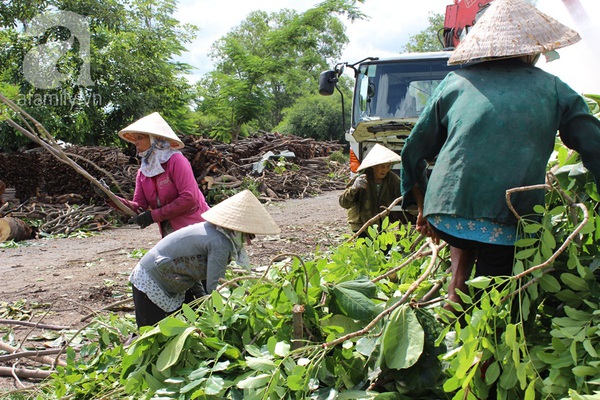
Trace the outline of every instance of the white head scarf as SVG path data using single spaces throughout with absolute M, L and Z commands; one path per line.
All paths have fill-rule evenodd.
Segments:
M 143 175 L 150 178 L 160 174 L 164 172 L 164 168 L 160 164 L 167 162 L 174 153 L 181 153 L 177 150 L 173 150 L 169 141 L 153 136 L 155 135 L 149 135 L 151 144 L 150 148 L 143 152 L 137 153 L 141 158 L 141 165 L 140 169 Z

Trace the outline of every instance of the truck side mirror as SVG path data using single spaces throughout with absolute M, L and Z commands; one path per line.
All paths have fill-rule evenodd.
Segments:
M 338 81 L 338 77 L 335 71 L 331 70 L 321 72 L 319 79 L 319 93 L 324 96 L 328 96 L 334 93 L 335 86 Z

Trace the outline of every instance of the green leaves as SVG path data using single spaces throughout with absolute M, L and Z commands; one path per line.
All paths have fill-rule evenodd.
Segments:
M 410 306 L 404 305 L 395 310 L 391 315 L 382 335 L 381 353 L 386 364 L 389 368 L 400 369 L 408 368 L 414 365 L 422 354 L 424 343 L 424 331 Z
M 173 365 L 179 360 L 180 354 L 184 347 L 185 342 L 188 336 L 194 332 L 195 328 L 191 327 L 188 327 L 169 342 L 162 352 L 159 355 L 156 364 L 158 370 L 162 372 Z
M 555 293 L 561 290 L 561 286 L 559 282 L 555 277 L 551 275 L 545 274 L 540 277 L 539 282 L 541 288 L 550 293 Z
M 594 203 L 588 206 L 590 221 L 578 237 L 571 237 L 583 214 L 552 192 L 544 205 L 535 208 L 543 214 L 521 222 L 519 228 L 523 238 L 517 242 L 515 273 L 529 273 L 507 278 L 480 276 L 469 280 L 469 293 L 460 294 L 464 305 L 457 316 L 440 308 L 439 302 L 419 302 L 447 277 L 448 251 L 443 248 L 438 257 L 439 268 L 413 291 L 415 284 L 431 261 L 428 256 L 409 258 L 417 234 L 405 227 L 386 232 L 385 241 L 397 250 L 384 255 L 380 250 L 384 241 L 375 235 L 367 241 L 346 244 L 316 259 L 271 265 L 263 280 L 236 280 L 236 285 L 213 293 L 152 328 L 143 328 L 140 337 L 126 351 L 116 344 L 118 339 L 104 327 L 93 346 L 68 352 L 69 362 L 52 384 L 54 398 L 102 395 L 113 398 L 212 398 L 253 399 L 356 398 L 375 399 L 490 398 L 491 389 L 502 399 L 591 398 L 600 380 L 600 292 L 597 279 L 600 255 L 596 230 L 600 225 Z M 561 163 L 574 161 L 563 151 L 557 150 Z M 393 279 L 382 274 L 393 268 L 397 271 Z
M 0 33 L 3 50 L 0 54 L 1 80 L 20 89 L 17 102 L 47 129 L 57 139 L 76 144 L 113 144 L 118 141 L 115 133 L 134 120 L 153 111 L 160 111 L 175 131 L 192 132 L 191 113 L 189 106 L 193 96 L 191 86 L 184 76 L 192 67 L 172 60 L 185 50 L 185 46 L 195 34 L 197 28 L 188 24 L 181 24 L 173 18 L 175 7 L 172 0 L 157 0 L 122 2 L 91 0 L 73 2 L 57 1 L 44 2 L 36 1 L 24 3 L 15 8 L 17 14 L 1 12 L 7 28 Z M 89 25 L 89 49 L 82 49 L 83 31 L 81 36 L 73 34 L 63 56 L 58 60 L 56 66 L 63 75 L 56 87 L 46 89 L 24 78 L 24 56 L 45 41 L 66 40 L 61 30 L 55 27 L 36 37 L 27 35 L 25 29 L 36 15 L 53 10 L 69 10 L 83 16 Z M 0 127 L 0 148 L 23 144 L 28 140 L 3 123 Z M 89 64 L 91 85 L 83 86 L 79 83 L 85 55 L 90 57 Z
M 587 291 L 588 287 L 586 281 L 580 277 L 574 274 L 570 273 L 563 273 L 560 277 L 563 282 L 570 288 L 575 291 Z
M 374 284 L 365 280 L 343 282 L 334 286 L 333 289 L 336 304 L 345 315 L 353 319 L 364 320 L 372 319 L 377 313 L 377 308 L 375 304 L 370 298 L 375 295 L 376 288 Z
M 210 55 L 217 68 L 198 84 L 199 97 L 198 114 L 214 116 L 227 129 L 216 132 L 218 139 L 236 141 L 243 133 L 244 126 L 253 125 L 267 131 L 281 122 L 283 110 L 289 108 L 301 97 L 313 93 L 320 72 L 328 67 L 328 60 L 337 58 L 348 39 L 344 32 L 343 25 L 335 13 L 345 10 L 347 1 L 329 2 L 329 7 L 319 5 L 303 13 L 287 10 L 271 13 L 256 11 L 250 13 L 242 23 L 212 45 Z M 331 132 L 323 131 L 316 134 L 329 137 Z M 323 124 L 312 127 L 322 129 Z

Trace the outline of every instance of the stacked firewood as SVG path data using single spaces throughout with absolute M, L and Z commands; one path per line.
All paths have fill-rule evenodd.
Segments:
M 108 228 L 112 226 L 112 222 L 115 218 L 111 210 L 104 206 L 70 204 L 68 203 L 42 203 L 34 200 L 34 202 L 21 204 L 18 208 L 11 212 L 12 218 L 44 221 L 37 228 L 36 236 L 41 237 L 59 235 L 68 235 L 79 230 L 92 231 L 99 231 Z
M 287 150 L 294 153 L 296 161 L 328 156 L 332 153 L 343 149 L 343 145 L 336 142 L 320 142 L 313 139 L 275 133 L 261 133 L 238 141 L 232 144 L 225 144 L 208 139 L 189 137 L 185 138 L 186 147 L 183 151 L 191 162 L 197 176 L 204 176 L 209 174 L 211 170 L 217 169 L 228 173 L 232 167 L 238 167 L 244 170 L 251 169 L 252 164 L 259 161 L 265 153 L 270 151 L 277 154 Z
M 248 187 L 258 190 L 262 200 L 278 200 L 316 195 L 324 191 L 344 188 L 348 170 L 347 165 L 330 160 L 329 155 L 343 149 L 343 145 L 336 142 L 320 142 L 313 139 L 275 133 L 262 132 L 232 144 L 221 143 L 211 139 L 189 136 L 183 138 L 185 146 L 181 151 L 191 163 L 197 182 L 209 201 L 213 204 L 232 194 L 231 190 Z M 13 218 L 44 221 L 33 229 L 33 235 L 68 234 L 78 229 L 99 230 L 110 225 L 110 219 L 120 216 L 101 204 L 89 181 L 71 167 L 58 161 L 41 147 L 24 153 L 0 153 L 0 177 L 6 185 L 6 195 L 10 194 L 10 206 L 4 206 L 4 214 Z M 97 179 L 104 179 L 114 193 L 125 198 L 131 198 L 135 185 L 135 178 L 139 165 L 139 160 L 135 158 L 133 148 L 122 150 L 116 147 L 68 146 L 63 149 L 69 157 Z M 264 157 L 268 152 L 274 153 L 269 159 Z
M 313 139 L 275 133 L 261 133 L 241 140 L 233 144 L 225 144 L 203 138 L 195 139 L 188 136 L 184 152 L 191 163 L 199 184 L 208 181 L 208 186 L 212 189 L 241 187 L 244 180 L 254 180 L 264 199 L 272 200 L 301 197 L 318 194 L 325 190 L 335 190 L 344 188 L 344 178 L 347 174 L 346 167 L 328 159 L 331 153 L 341 150 L 344 146 L 336 142 L 320 142 Z M 265 162 L 267 166 L 259 172 L 256 171 L 256 164 L 262 161 L 267 152 L 273 152 L 273 157 Z M 278 154 L 286 154 L 279 159 Z

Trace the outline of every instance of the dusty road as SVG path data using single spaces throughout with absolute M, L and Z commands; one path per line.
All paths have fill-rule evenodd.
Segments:
M 157 227 L 152 226 L 142 230 L 133 225 L 107 230 L 98 235 L 85 238 L 53 239 L 32 240 L 17 248 L 0 249 L 0 272 L 2 279 L 0 290 L 0 302 L 12 304 L 18 301 L 27 301 L 25 308 L 40 304 L 51 311 L 45 318 L 43 322 L 70 326 L 77 323 L 82 316 L 120 299 L 128 294 L 127 277 L 137 261 L 130 256 L 135 250 L 151 248 L 160 238 Z M 266 265 L 276 255 L 282 253 L 295 253 L 301 255 L 312 252 L 319 245 L 326 247 L 339 243 L 341 235 L 350 231 L 346 223 L 346 212 L 338 204 L 338 197 L 341 191 L 331 191 L 312 198 L 294 199 L 266 205 L 267 209 L 281 228 L 282 234 L 275 236 L 258 236 L 248 248 L 251 261 L 254 265 Z
M 0 317 L 68 327 L 75 330 L 85 325 L 89 320 L 81 320 L 106 306 L 129 297 L 128 276 L 138 260 L 130 255 L 137 250 L 151 248 L 160 238 L 157 227 L 153 226 L 143 230 L 132 226 L 107 230 L 93 237 L 81 238 L 32 240 L 17 248 L 0 249 L 0 274 L 2 281 L 0 288 Z M 253 266 L 268 265 L 274 256 L 283 253 L 305 255 L 314 251 L 318 244 L 322 248 L 328 248 L 341 242 L 343 233 L 350 233 L 346 220 L 346 212 L 338 204 L 339 191 L 325 192 L 317 197 L 291 200 L 265 205 L 283 232 L 276 236 L 258 236 L 247 249 Z M 27 336 L 27 347 L 34 346 L 39 349 L 57 346 L 52 336 L 53 332 L 0 323 L 0 335 L 13 331 L 16 346 Z M 13 377 L 0 377 L 0 393 L 16 389 Z M 121 312 L 132 313 L 132 303 L 128 302 Z

